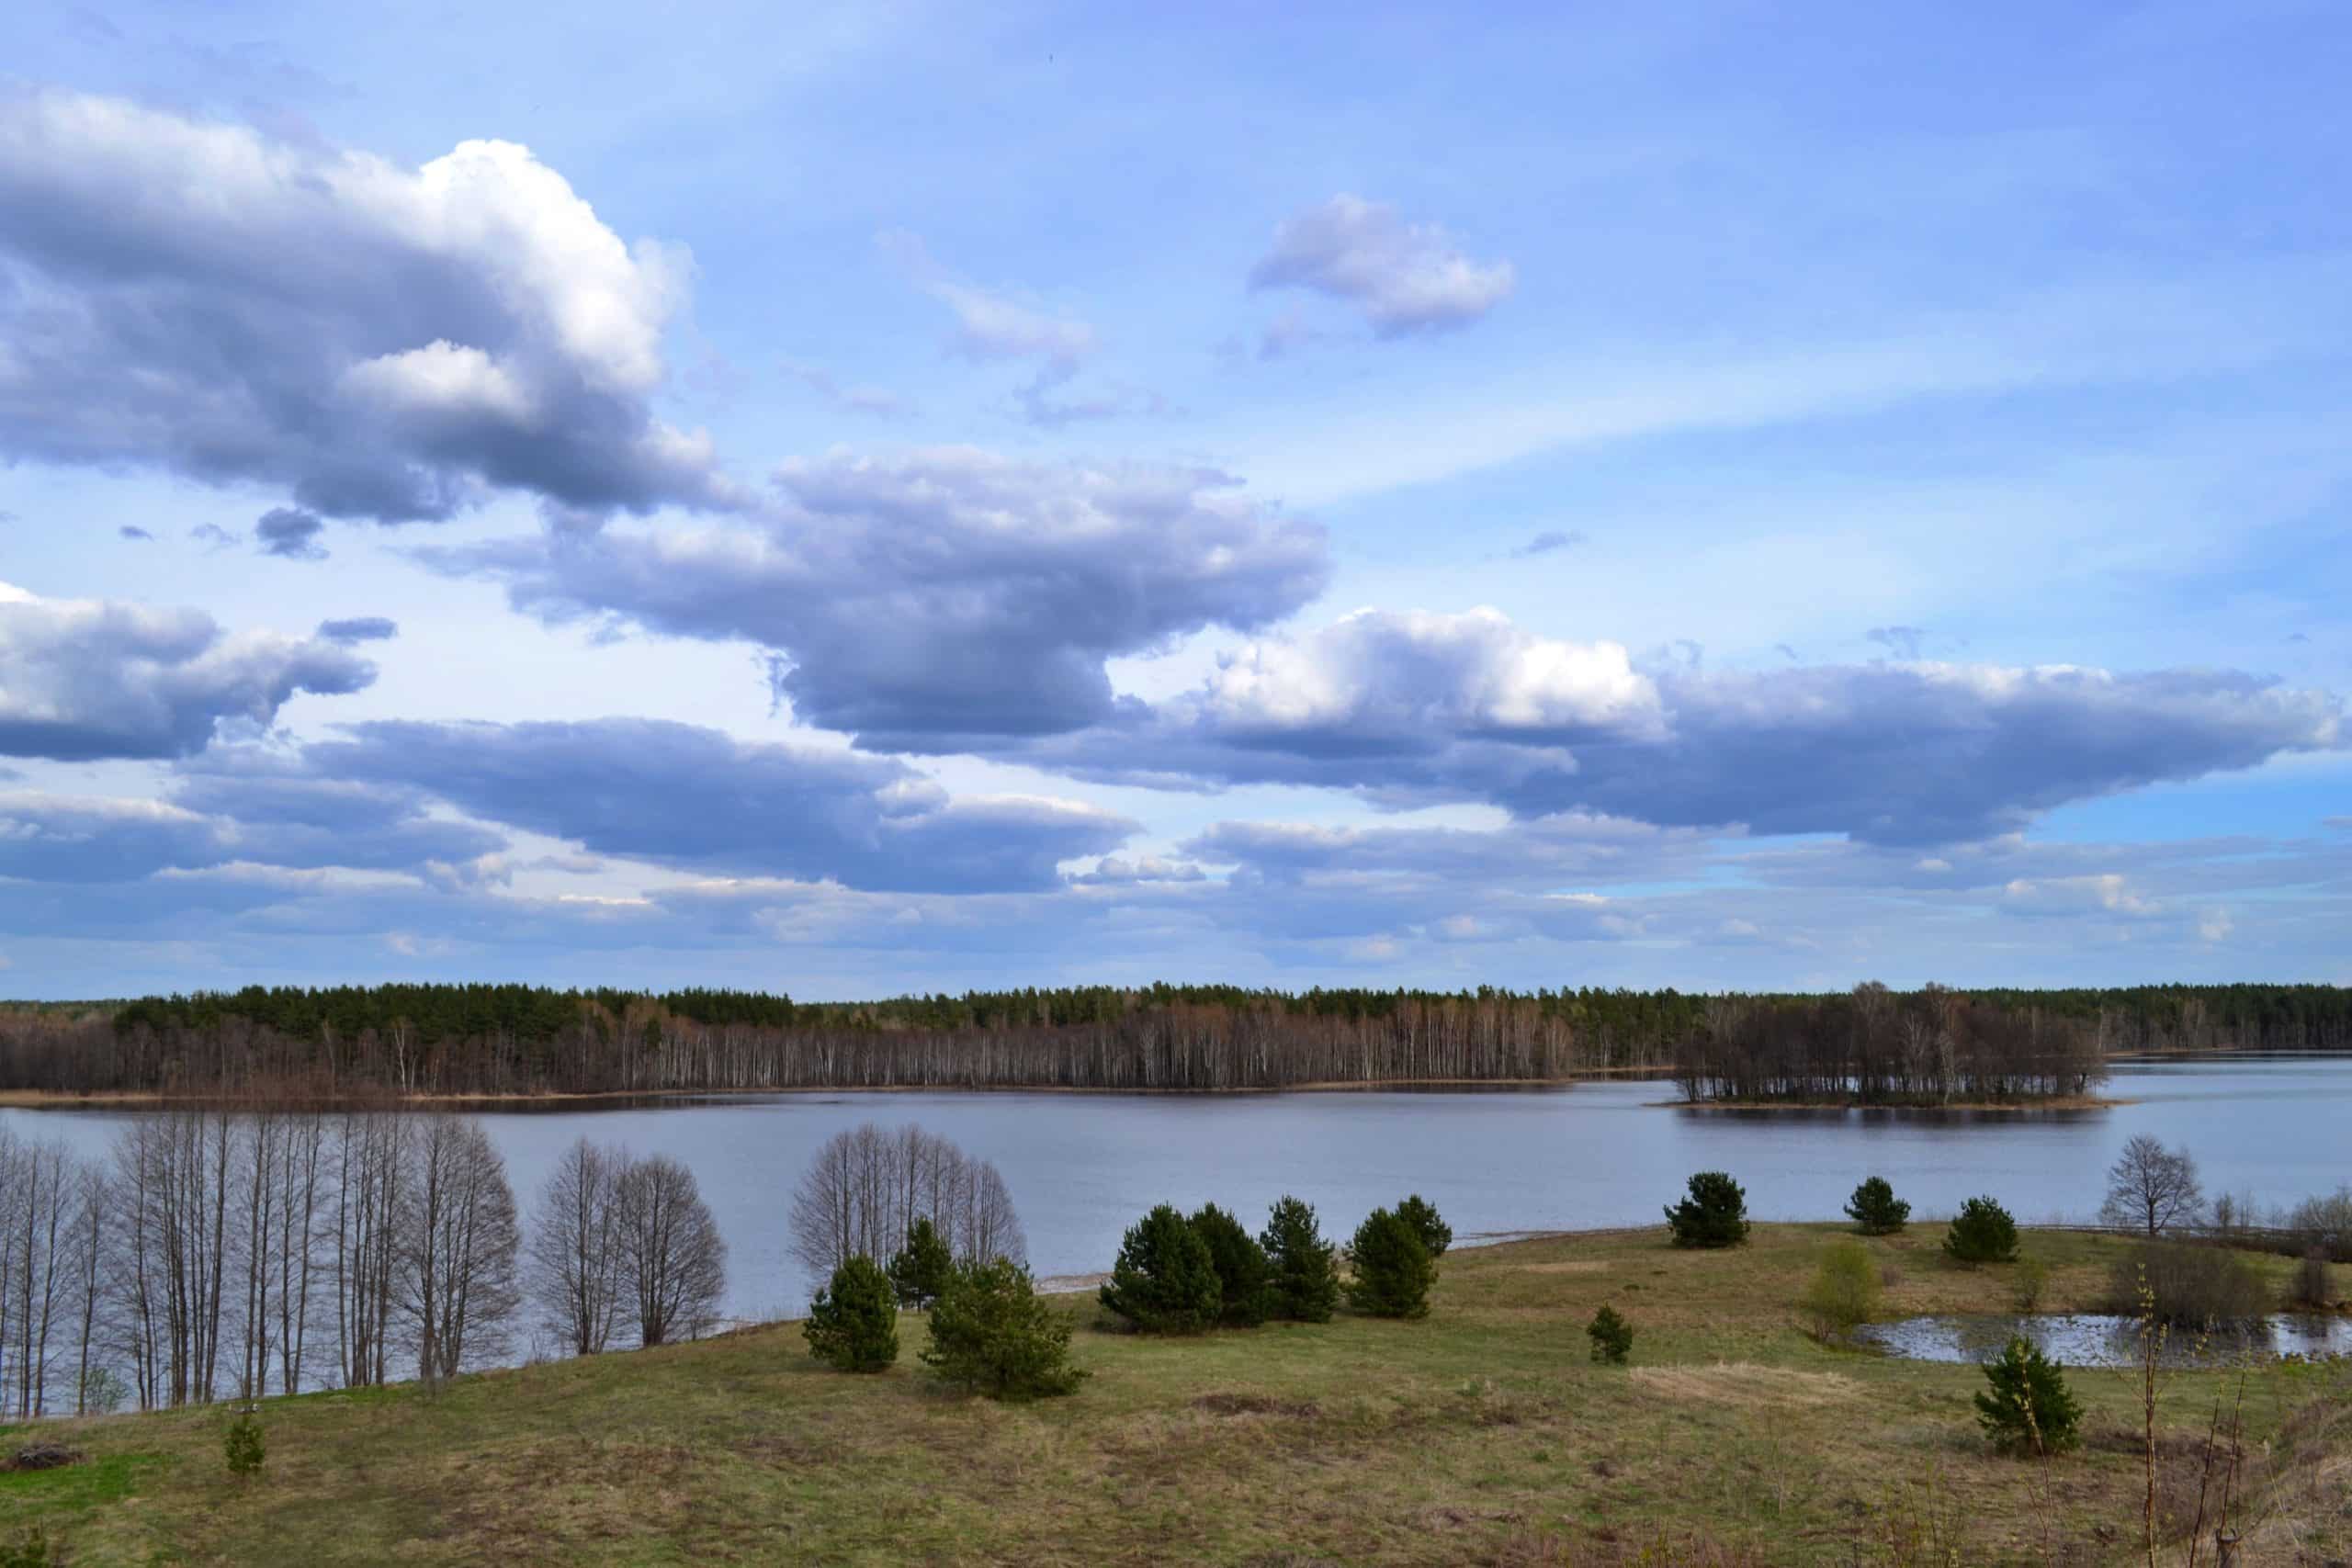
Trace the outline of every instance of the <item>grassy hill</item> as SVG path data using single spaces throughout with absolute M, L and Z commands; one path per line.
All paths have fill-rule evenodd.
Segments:
M 901 1319 L 902 1364 L 880 1378 L 835 1375 L 809 1360 L 796 1325 L 773 1325 L 691 1345 L 469 1377 L 434 1396 L 410 1387 L 266 1401 L 268 1469 L 248 1487 L 224 1472 L 220 1409 L 43 1425 L 91 1456 L 64 1471 L 0 1475 L 0 1542 L 36 1523 L 66 1543 L 72 1563 L 718 1563 L 924 1562 L 1338 1563 L 2123 1562 L 2136 1559 L 2144 1483 L 2137 1376 L 2081 1371 L 2071 1381 L 2087 1408 L 2083 1450 L 2045 1465 L 1990 1455 L 1972 1417 L 1979 1372 L 1823 1348 L 1800 1331 L 1792 1310 L 1832 1227 L 1770 1225 L 1736 1254 L 1676 1252 L 1658 1231 L 1546 1239 L 1448 1256 L 1430 1318 L 1404 1324 L 1350 1318 L 1171 1342 L 1081 1331 L 1075 1354 L 1095 1375 L 1074 1398 L 1007 1407 L 944 1393 L 914 1360 L 922 1320 Z M 2352 1372 L 2270 1366 L 2245 1380 L 2250 1563 L 2324 1562 L 2352 1550 Z M 1950 1267 L 1927 1230 L 1868 1244 L 1894 1278 L 1883 1315 L 2007 1308 L 2008 1271 Z M 2202 1440 L 2227 1374 L 2198 1371 L 2167 1382 L 2159 1506 L 2168 1521 L 2194 1511 Z M 2031 1233 L 2027 1248 L 2052 1266 L 2047 1309 L 2094 1305 L 2115 1243 L 2095 1236 Z M 1606 1301 L 1638 1326 L 1631 1368 L 1592 1365 L 1583 1326 Z

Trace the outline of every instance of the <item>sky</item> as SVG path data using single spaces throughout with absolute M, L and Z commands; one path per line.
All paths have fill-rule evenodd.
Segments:
M 0 18 L 0 995 L 44 998 L 413 978 L 761 987 L 816 998 L 1075 983 L 1755 988 L 2352 979 L 2351 222 L 2346 13 L 2325 4 L 1416 7 L 537 6 L 18 4 Z

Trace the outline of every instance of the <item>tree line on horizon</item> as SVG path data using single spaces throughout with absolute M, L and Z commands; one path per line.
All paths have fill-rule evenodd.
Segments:
M 2312 985 L 2159 986 L 2103 989 L 1891 992 L 1871 986 L 1845 995 L 1694 993 L 1668 989 L 1275 990 L 1224 986 L 1073 987 L 810 1004 L 779 994 L 710 988 L 652 992 L 452 984 L 242 989 L 91 1002 L 0 1005 L 0 1089 L 233 1094 L 297 1084 L 326 1095 L 359 1092 L 514 1094 L 913 1086 L 1192 1090 L 1340 1083 L 1533 1080 L 1596 1069 L 1676 1070 L 1718 1084 L 1769 1080 L 1769 1097 L 1798 1098 L 1788 1086 L 1820 1075 L 1815 1051 L 1847 1052 L 1860 995 L 1885 995 L 1901 1019 L 1965 1001 L 1987 1039 L 1995 1019 L 2028 1018 L 2044 1043 L 2064 1038 L 2070 1055 L 2179 1049 L 2352 1050 L 2352 989 Z M 1868 1048 L 1851 1074 L 1875 1082 L 1882 1059 L 1910 1077 L 1909 1056 Z

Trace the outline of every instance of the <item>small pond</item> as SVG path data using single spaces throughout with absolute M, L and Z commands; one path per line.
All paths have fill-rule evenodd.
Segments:
M 2141 1354 L 2139 1320 L 2112 1314 L 1924 1316 L 1858 1327 L 1855 1337 L 1903 1359 L 1951 1363 L 1989 1361 L 1999 1354 L 2012 1336 L 2021 1336 L 2052 1359 L 2067 1367 L 2117 1368 L 2138 1364 Z M 2172 1364 L 2222 1364 L 2245 1356 L 2305 1356 L 2352 1355 L 2352 1316 L 2314 1314 L 2278 1314 L 2256 1325 L 2220 1330 L 2205 1337 L 2176 1328 L 2166 1337 L 2165 1359 Z

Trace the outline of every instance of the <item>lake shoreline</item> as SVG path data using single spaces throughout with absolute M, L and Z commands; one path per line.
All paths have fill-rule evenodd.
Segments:
M 25 1089 L 0 1090 L 0 1107 L 31 1110 L 109 1107 L 145 1108 L 179 1104 L 244 1105 L 265 1098 L 269 1103 L 305 1108 L 428 1108 L 444 1105 L 536 1107 L 585 1106 L 612 1101 L 695 1100 L 725 1101 L 801 1095 L 922 1094 L 1214 1097 L 1432 1089 L 1535 1090 L 1569 1088 L 1579 1082 L 1639 1081 L 1670 1077 L 1670 1068 L 1589 1068 L 1555 1077 L 1500 1078 L 1427 1077 L 1323 1081 L 1224 1088 L 936 1083 L 856 1085 L 808 1085 L 729 1089 L 639 1089 L 513 1093 L 465 1092 L 390 1094 L 365 1092 L 276 1098 L 203 1091 L 175 1094 L 151 1090 L 86 1091 Z

